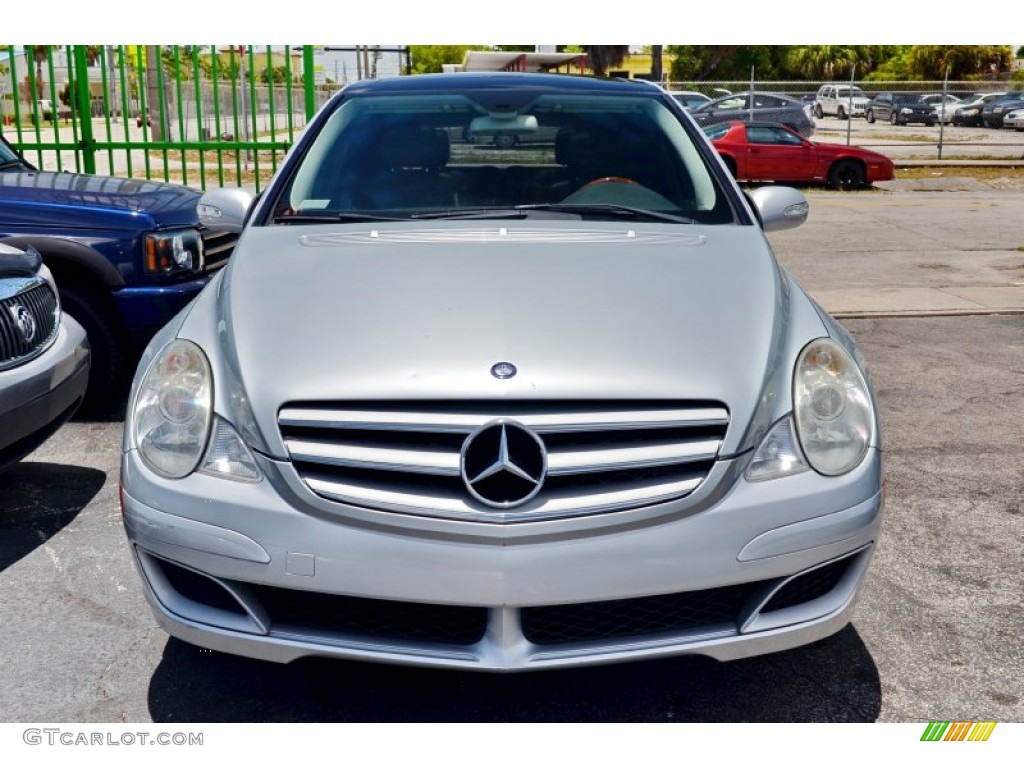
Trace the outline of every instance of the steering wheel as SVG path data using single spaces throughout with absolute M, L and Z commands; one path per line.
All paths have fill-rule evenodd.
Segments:
M 594 186 L 609 183 L 615 183 L 635 185 L 640 184 L 635 180 L 630 178 L 618 176 L 608 176 L 594 179 L 582 185 L 579 189 L 585 189 Z

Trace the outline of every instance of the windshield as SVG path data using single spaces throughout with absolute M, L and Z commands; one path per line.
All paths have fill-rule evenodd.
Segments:
M 21 164 L 21 160 L 15 151 L 4 141 L 0 140 L 0 166 L 8 165 Z
M 575 215 L 588 218 L 619 218 L 651 211 L 650 219 L 711 222 L 733 221 L 731 209 L 699 150 L 671 109 L 656 96 L 644 94 L 514 93 L 515 105 L 503 104 L 500 89 L 475 96 L 490 98 L 489 109 L 466 93 L 350 96 L 329 116 L 274 206 L 275 223 L 439 217 L 510 217 Z
M 858 87 L 842 87 L 837 89 L 838 97 L 841 98 L 850 98 L 852 96 L 856 98 L 865 97 L 864 92 Z

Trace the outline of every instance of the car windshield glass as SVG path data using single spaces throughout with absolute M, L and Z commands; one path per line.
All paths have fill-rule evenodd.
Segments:
M 501 89 L 470 94 L 433 94 L 371 95 L 350 97 L 328 117 L 275 205 L 274 222 L 285 223 L 291 217 L 305 217 L 304 222 L 342 220 L 337 214 L 406 218 L 426 213 L 470 211 L 482 218 L 493 208 L 498 219 L 517 207 L 531 215 L 554 216 L 550 204 L 565 204 L 557 213 L 578 218 L 620 220 L 622 207 L 672 215 L 661 220 L 693 220 L 710 223 L 733 221 L 731 208 L 696 144 L 670 108 L 657 95 L 553 93 L 515 94 L 516 107 L 503 104 Z
M 4 142 L 0 141 L 0 165 L 5 165 L 9 163 L 16 164 L 20 164 L 20 159 L 14 151 Z
M 837 89 L 838 98 L 850 98 L 851 94 L 854 97 L 864 97 L 863 91 L 858 87 L 843 87 Z

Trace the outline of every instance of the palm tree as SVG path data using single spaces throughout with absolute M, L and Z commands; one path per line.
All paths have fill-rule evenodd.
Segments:
M 45 94 L 42 65 L 49 59 L 50 53 L 50 49 L 54 46 L 46 45 L 30 45 L 25 47 L 31 51 L 31 55 L 36 63 L 36 98 L 43 99 Z
M 584 45 L 583 47 L 587 55 L 587 63 L 596 76 L 606 76 L 608 71 L 621 66 L 629 52 L 629 45 L 604 46 L 594 45 Z
M 663 79 L 663 45 L 651 45 L 651 74 L 652 80 L 660 83 Z

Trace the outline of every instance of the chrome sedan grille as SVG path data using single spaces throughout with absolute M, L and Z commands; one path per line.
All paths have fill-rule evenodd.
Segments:
M 715 463 L 728 423 L 728 411 L 722 404 L 711 402 L 500 402 L 440 403 L 305 403 L 285 405 L 278 418 L 281 435 L 297 473 L 313 492 L 326 499 L 379 510 L 454 519 L 496 522 L 517 522 L 592 514 L 649 505 L 683 497 L 697 488 Z M 485 424 L 501 419 L 525 426 L 542 440 L 548 464 L 540 492 L 521 505 L 496 510 L 474 499 L 463 478 L 461 456 L 466 439 Z
M 57 298 L 50 285 L 40 278 L 12 278 L 0 280 L 0 370 L 26 362 L 45 350 L 56 334 L 58 327 L 58 305 Z
M 203 227 L 200 231 L 203 242 L 205 265 L 207 271 L 214 271 L 224 266 L 232 253 L 240 235 L 237 231 L 209 228 Z

